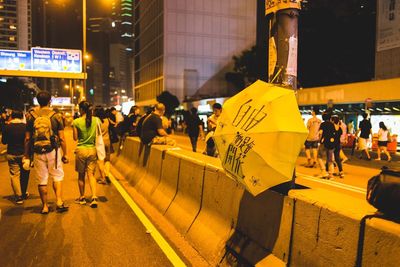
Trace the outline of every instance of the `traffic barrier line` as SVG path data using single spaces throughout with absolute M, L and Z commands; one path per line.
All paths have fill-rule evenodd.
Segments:
M 354 186 L 349 185 L 334 181 L 326 180 L 319 178 L 300 173 L 297 172 L 296 175 L 300 178 L 307 180 L 324 184 L 339 188 L 358 193 L 365 195 L 366 193 L 366 189 Z
M 145 227 L 148 234 L 149 233 L 163 252 L 174 266 L 187 266 L 163 237 L 139 207 L 133 200 L 126 190 L 123 187 L 115 178 L 112 174 L 109 174 L 109 177 L 112 183 L 135 214 Z

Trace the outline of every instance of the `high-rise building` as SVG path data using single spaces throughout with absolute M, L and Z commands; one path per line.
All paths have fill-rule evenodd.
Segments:
M 122 44 L 115 43 L 110 45 L 110 70 L 109 74 L 110 84 L 110 103 L 113 105 L 119 105 L 128 100 L 128 98 L 132 95 L 131 91 L 130 72 L 129 59 L 127 56 L 126 45 Z
M 225 73 L 232 69 L 233 62 L 232 57 L 253 46 L 256 38 L 256 0 L 221 0 L 217 1 L 209 0 L 154 0 L 152 1 L 135 1 L 134 12 L 134 86 L 136 103 L 141 106 L 155 103 L 156 96 L 166 89 L 177 96 L 181 101 L 195 95 L 202 98 L 223 96 L 228 94 L 228 87 L 225 77 Z
M 26 50 L 30 49 L 31 45 L 31 5 L 30 0 L 2 0 L 0 3 L 0 48 L 5 49 L 13 49 Z
M 132 60 L 133 28 L 133 0 L 112 0 L 111 4 L 112 8 L 111 21 L 110 47 L 109 51 L 110 59 L 110 71 L 109 75 L 110 83 L 110 98 L 111 104 L 120 104 L 133 96 L 132 79 L 132 71 L 131 64 Z
M 117 42 L 121 41 L 121 43 L 125 44 L 129 49 L 132 45 L 133 29 L 133 0 L 112 0 L 111 4 L 112 12 L 111 16 L 112 20 L 112 27 L 114 28 L 112 41 Z M 127 50 L 131 51 L 130 49 Z

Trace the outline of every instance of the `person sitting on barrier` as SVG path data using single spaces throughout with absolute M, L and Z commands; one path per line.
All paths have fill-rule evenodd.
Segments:
M 155 110 L 148 116 L 146 118 L 143 122 L 141 129 L 141 138 L 142 143 L 146 145 L 159 144 L 163 144 L 175 146 L 176 141 L 170 138 L 166 131 L 164 130 L 161 117 L 165 114 L 165 106 L 161 103 L 157 103 L 155 106 Z
M 206 146 L 205 154 L 209 156 L 218 157 L 218 154 L 215 143 L 212 136 L 213 136 L 215 131 L 217 127 L 218 118 L 219 118 L 222 112 L 222 105 L 218 103 L 214 103 L 212 107 L 213 109 L 213 114 L 209 117 L 207 121 L 208 127 L 208 133 L 206 137 L 205 136 Z

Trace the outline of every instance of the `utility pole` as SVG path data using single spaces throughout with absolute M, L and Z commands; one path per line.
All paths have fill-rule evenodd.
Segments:
M 83 86 L 81 96 L 81 100 L 85 100 L 86 98 L 86 78 L 87 78 L 86 61 L 87 54 L 86 47 L 86 26 L 87 22 L 86 15 L 87 17 L 86 3 L 87 5 L 86 0 L 82 0 L 82 21 L 83 41 L 83 53 L 82 57 L 83 63 L 83 71 L 84 75 Z
M 297 90 L 297 62 L 298 40 L 298 19 L 301 0 L 289 0 L 285 1 L 281 0 L 266 0 L 265 10 L 265 14 L 270 17 L 269 24 L 269 37 L 268 64 L 269 82 Z

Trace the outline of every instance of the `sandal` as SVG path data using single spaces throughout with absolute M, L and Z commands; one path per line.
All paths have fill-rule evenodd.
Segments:
M 64 203 L 60 205 L 57 205 L 56 210 L 59 214 L 60 213 L 68 211 L 68 208 L 70 207 L 65 206 Z
M 45 215 L 49 214 L 49 209 L 42 209 L 40 213 L 43 215 Z

